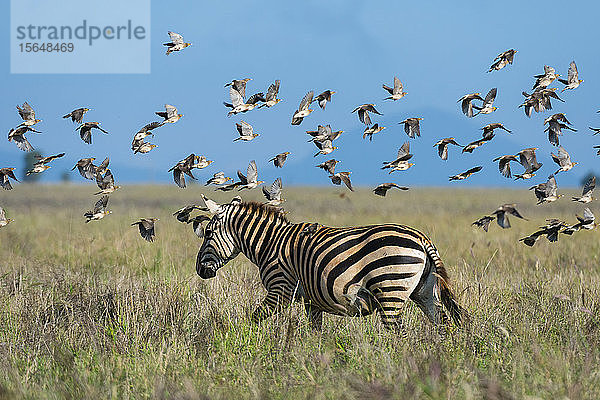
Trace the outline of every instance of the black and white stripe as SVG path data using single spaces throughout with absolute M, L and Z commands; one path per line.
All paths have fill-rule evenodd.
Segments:
M 399 326 L 403 305 L 410 299 L 415 301 L 433 323 L 445 323 L 446 317 L 441 305 L 445 307 L 454 321 L 459 324 L 465 312 L 457 303 L 448 285 L 448 277 L 439 253 L 428 237 L 413 228 L 392 224 L 345 228 L 324 227 L 306 223 L 295 224 L 288 221 L 279 209 L 258 203 L 244 203 L 238 197 L 229 204 L 217 206 L 214 202 L 211 212 L 215 214 L 206 228 L 204 242 L 198 254 L 196 266 L 198 274 L 204 278 L 214 277 L 217 270 L 241 253 L 259 267 L 261 279 L 267 291 L 267 296 L 253 314 L 254 320 L 261 320 L 291 302 L 295 294 L 301 293 L 312 323 L 319 329 L 323 312 L 341 315 L 365 315 L 378 310 L 386 327 L 395 328 Z

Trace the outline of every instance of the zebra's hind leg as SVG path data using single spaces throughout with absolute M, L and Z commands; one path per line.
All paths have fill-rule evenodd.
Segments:
M 305 309 L 311 325 L 314 330 L 321 331 L 322 329 L 323 311 L 319 308 L 307 301 L 303 304 L 305 305 Z
M 436 276 L 428 258 L 423 274 L 419 283 L 415 289 L 411 294 L 410 297 L 425 314 L 434 325 L 447 325 L 448 319 L 438 299 L 437 300 L 435 295 L 436 287 Z
M 379 309 L 379 314 L 384 327 L 402 336 L 403 337 L 407 337 L 407 333 L 403 326 L 402 321 L 403 303 L 399 306 L 384 306 Z

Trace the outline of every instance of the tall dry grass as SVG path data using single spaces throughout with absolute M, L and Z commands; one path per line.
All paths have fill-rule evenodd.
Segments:
M 0 231 L 0 398 L 24 397 L 31 398 L 351 398 L 600 398 L 600 291 L 598 231 L 582 232 L 551 245 L 543 239 L 531 249 L 517 242 L 549 217 L 573 218 L 582 208 L 564 198 L 552 205 L 536 207 L 531 192 L 502 190 L 414 189 L 406 193 L 392 192 L 383 200 L 362 189 L 352 193 L 326 188 L 289 188 L 285 207 L 292 221 L 314 221 L 337 226 L 391 222 L 411 225 L 430 235 L 447 265 L 456 294 L 471 314 L 471 327 L 439 335 L 414 305 L 406 307 L 404 319 L 409 337 L 403 339 L 383 329 L 377 317 L 355 318 L 325 317 L 323 333 L 311 330 L 299 304 L 257 326 L 248 317 L 264 294 L 256 268 L 241 256 L 205 282 L 195 275 L 194 259 L 200 243 L 189 227 L 178 223 L 170 214 L 183 205 L 198 201 L 200 192 L 210 192 L 195 185 L 183 191 L 175 187 L 125 187 L 111 197 L 109 206 L 114 212 L 101 222 L 85 224 L 82 213 L 93 205 L 92 186 L 17 186 L 11 193 L 0 193 L 0 203 L 16 221 Z M 471 222 L 505 202 L 516 202 L 529 222 L 512 218 L 513 228 L 504 230 L 493 224 L 487 234 L 470 227 Z M 145 243 L 130 222 L 143 217 L 159 217 L 156 243 Z M 229 201 L 233 194 L 211 194 L 216 201 Z M 247 200 L 259 200 L 260 192 L 242 193 Z

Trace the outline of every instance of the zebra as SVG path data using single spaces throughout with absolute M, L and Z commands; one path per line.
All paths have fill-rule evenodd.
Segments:
M 229 203 L 220 205 L 202 195 L 205 204 L 212 216 L 205 228 L 205 237 L 196 259 L 196 272 L 203 280 L 215 277 L 218 270 L 241 253 L 259 268 L 259 275 L 268 293 L 252 314 L 252 320 L 258 322 L 279 311 L 297 298 L 302 297 L 311 326 L 321 330 L 324 312 L 337 315 L 362 316 L 378 311 L 385 328 L 402 331 L 401 316 L 404 304 L 411 298 L 433 324 L 446 324 L 448 320 L 443 305 L 456 325 L 469 316 L 457 302 L 449 286 L 447 272 L 436 248 L 428 237 L 414 228 L 395 224 L 388 224 L 343 228 L 326 227 L 315 223 L 291 223 L 281 209 L 263 203 L 245 202 L 238 196 Z

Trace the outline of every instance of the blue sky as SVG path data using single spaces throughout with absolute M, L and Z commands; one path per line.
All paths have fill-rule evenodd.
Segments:
M 304 132 L 324 123 L 345 131 L 336 144 L 340 148 L 330 155 L 342 161 L 337 170 L 351 171 L 354 184 L 367 186 L 390 181 L 409 186 L 448 185 L 448 176 L 482 164 L 484 171 L 456 185 L 528 187 L 541 181 L 555 170 L 542 120 L 554 112 L 564 112 L 579 132 L 565 133 L 560 142 L 580 165 L 556 178 L 560 186 L 577 186 L 584 175 L 598 167 L 593 145 L 600 144 L 600 137 L 593 138 L 587 126 L 600 127 L 600 104 L 595 97 L 600 89 L 597 78 L 600 61 L 589 35 L 596 31 L 600 6 L 594 2 L 581 3 L 573 20 L 567 15 L 566 2 L 471 2 L 458 5 L 453 2 L 329 1 L 285 2 L 265 1 L 229 2 L 151 2 L 151 74 L 10 74 L 9 46 L 10 24 L 3 24 L 4 41 L 0 41 L 2 95 L 0 99 L 0 120 L 5 133 L 21 122 L 14 106 L 28 100 L 43 121 L 36 126 L 44 134 L 29 136 L 32 144 L 45 155 L 66 152 L 65 158 L 55 161 L 40 181 L 54 182 L 81 157 L 111 157 L 111 168 L 118 182 L 170 182 L 169 168 L 192 151 L 216 161 L 209 167 L 194 174 L 203 181 L 222 169 L 231 178 L 255 158 L 261 179 L 270 182 L 281 175 L 284 185 L 330 184 L 326 174 L 313 166 L 331 157 L 312 157 L 317 150 Z M 529 90 L 546 63 L 565 76 L 571 59 L 577 62 L 583 83 L 580 88 L 561 94 L 566 103 L 554 102 L 554 110 L 527 118 L 517 106 L 523 101 L 521 90 Z M 271 81 L 281 79 L 281 103 L 270 109 L 261 109 L 228 118 L 222 102 L 229 100 L 225 82 L 249 76 L 248 94 L 266 90 Z M 544 164 L 537 177 L 523 183 L 502 178 L 492 158 L 533 146 L 538 147 L 538 160 Z M 139 128 L 152 120 L 165 103 L 176 105 L 184 116 L 178 123 L 159 128 L 151 141 L 160 147 L 145 155 L 134 155 L 130 149 L 132 137 Z M 481 137 L 480 127 L 493 122 L 503 122 L 514 134 L 499 132 L 492 142 L 467 155 L 452 147 L 448 161 L 441 161 L 432 145 L 438 138 L 454 136 L 461 145 Z M 379 169 L 382 161 L 392 160 L 407 137 L 398 122 L 408 117 L 422 117 L 421 137 L 410 141 L 415 165 L 411 170 L 390 175 Z M 462 114 L 456 100 L 466 93 L 485 92 L 497 86 L 496 112 L 470 119 Z M 328 88 L 337 92 L 324 111 L 318 108 L 299 126 L 290 126 L 291 116 L 307 90 L 319 93 Z M 110 135 L 94 134 L 92 146 L 81 142 L 73 124 L 60 116 L 82 106 L 90 107 L 87 121 L 100 121 Z M 361 103 L 374 103 L 383 116 L 372 119 L 387 128 L 371 142 L 362 140 L 363 126 L 351 110 Z M 0 167 L 11 166 L 22 168 L 23 153 L 5 139 L 0 142 Z M 179 31 L 193 46 L 166 57 L 162 43 L 168 40 L 167 30 Z M 511 47 L 518 50 L 513 66 L 486 74 L 495 55 Z M 235 123 L 242 119 L 252 124 L 260 136 L 251 143 L 231 142 L 236 136 Z M 390 84 L 397 74 L 409 95 L 397 102 L 382 101 L 387 95 L 380 84 Z M 281 171 L 266 160 L 283 151 L 293 152 Z M 4 15 L 9 15 L 8 2 L 3 2 Z M 72 172 L 72 181 L 85 181 Z M 537 16 L 543 6 L 544 17 Z M 513 171 L 522 171 L 515 163 Z

